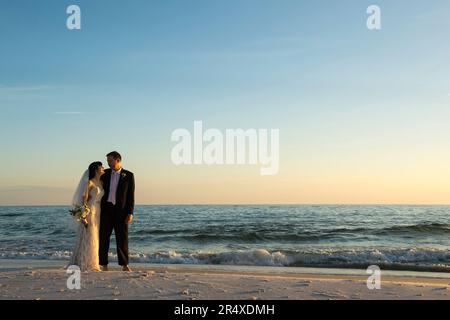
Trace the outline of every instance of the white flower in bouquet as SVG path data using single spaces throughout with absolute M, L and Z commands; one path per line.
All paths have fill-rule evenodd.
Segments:
M 87 229 L 88 225 L 86 218 L 90 212 L 89 206 L 85 204 L 83 205 L 77 205 L 72 208 L 69 212 L 75 220 L 84 224 Z

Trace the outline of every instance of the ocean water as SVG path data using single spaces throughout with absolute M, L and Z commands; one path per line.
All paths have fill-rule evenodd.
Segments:
M 131 263 L 207 264 L 226 265 L 274 266 L 294 267 L 363 268 L 375 264 L 385 269 L 436 271 L 450 272 L 450 206 L 320 205 L 151 205 L 137 207 L 134 221 L 130 228 L 129 235 Z M 0 265 L 2 259 L 39 259 L 68 261 L 76 237 L 74 223 L 68 213 L 69 206 L 40 206 L 0 207 Z M 111 261 L 116 261 L 114 238 L 112 236 Z

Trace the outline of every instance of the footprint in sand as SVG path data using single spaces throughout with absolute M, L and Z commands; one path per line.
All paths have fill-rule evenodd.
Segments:
M 185 295 L 189 295 L 189 289 L 185 289 L 181 291 L 180 294 Z
M 441 287 L 433 289 L 435 291 L 439 291 L 448 290 L 448 288 L 446 287 Z
M 310 283 L 301 282 L 297 284 L 297 286 L 304 287 L 309 287 L 310 285 Z

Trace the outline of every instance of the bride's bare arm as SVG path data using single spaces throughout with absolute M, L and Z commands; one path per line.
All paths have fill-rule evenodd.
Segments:
M 85 203 L 85 204 L 89 202 L 90 198 L 90 191 L 92 187 L 92 183 L 93 182 L 89 181 L 88 185 L 83 195 L 83 203 Z

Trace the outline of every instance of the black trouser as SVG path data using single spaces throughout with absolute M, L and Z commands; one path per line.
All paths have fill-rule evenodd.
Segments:
M 108 202 L 102 206 L 100 222 L 100 232 L 99 255 L 99 261 L 100 265 L 108 265 L 108 255 L 110 244 L 110 239 L 113 229 L 115 234 L 118 260 L 120 266 L 128 265 L 129 258 L 128 249 L 128 226 L 125 222 L 126 216 L 119 207 L 116 206 Z

